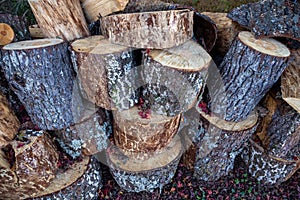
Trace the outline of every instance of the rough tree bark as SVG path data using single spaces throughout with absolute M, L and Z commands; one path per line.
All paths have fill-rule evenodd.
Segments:
M 89 31 L 79 0 L 62 0 L 58 1 L 50 0 L 28 0 L 30 6 L 36 18 L 38 24 L 43 31 L 43 32 L 47 37 L 52 38 L 59 37 L 67 41 L 71 41 L 77 38 L 85 37 L 90 35 Z
M 47 188 L 43 191 L 31 197 L 32 200 L 54 200 L 58 199 L 65 200 L 78 199 L 82 199 L 97 200 L 99 197 L 99 190 L 102 186 L 102 180 L 100 164 L 95 158 L 91 157 L 85 157 L 81 162 L 77 162 L 70 166 L 70 168 L 65 171 L 59 171 L 55 178 Z
M 239 122 L 228 122 L 215 116 L 211 116 L 203 112 L 199 108 L 199 123 L 200 121 L 199 134 L 200 138 L 196 144 L 196 150 L 194 176 L 198 179 L 208 181 L 214 181 L 218 180 L 222 176 L 227 175 L 233 168 L 235 157 L 242 151 L 244 144 L 251 136 L 255 131 L 257 127 L 258 123 L 258 116 L 255 114 L 249 116 L 246 120 Z
M 131 159 L 124 155 L 116 146 L 110 146 L 106 152 L 108 165 L 112 174 L 114 178 L 121 188 L 128 191 L 135 192 L 146 191 L 150 192 L 157 188 L 163 189 L 161 188 L 170 182 L 173 177 L 175 173 L 180 159 L 182 154 L 182 145 L 180 140 L 177 135 L 170 144 L 166 147 L 164 151 L 153 156 L 146 160 Z
M 0 94 L 0 148 L 4 147 L 5 146 L 14 138 L 18 131 L 20 125 L 19 121 L 10 107 L 8 102 L 5 96 L 1 93 Z
M 294 59 L 283 73 L 281 77 L 281 86 L 282 96 L 284 100 L 296 110 L 300 113 L 300 87 L 299 89 L 300 81 L 300 49 L 297 50 L 291 51 L 291 56 L 295 58 Z
M 164 151 L 164 147 L 166 147 L 172 140 L 178 129 L 181 117 L 180 115 L 173 117 L 167 117 L 160 115 L 150 113 L 149 119 L 140 117 L 140 112 L 144 112 L 135 107 L 131 108 L 132 109 L 121 111 L 117 111 L 113 112 L 114 120 L 114 139 L 116 144 L 123 152 L 127 156 L 132 158 L 141 159 L 146 159 L 153 155 L 156 152 L 161 150 Z
M 228 121 L 240 121 L 246 119 L 249 114 L 256 106 L 272 86 L 280 77 L 287 65 L 290 52 L 287 47 L 273 39 L 255 39 L 253 34 L 242 30 L 238 35 L 224 59 L 219 68 L 220 73 L 225 88 L 213 88 L 211 94 L 212 101 L 216 106 L 213 111 L 214 113 Z M 222 89 L 225 91 L 225 94 L 218 92 Z
M 142 93 L 142 97 L 145 101 L 145 103 L 152 111 L 169 116 L 174 116 L 187 110 L 194 106 L 202 88 L 205 84 L 207 75 L 208 68 L 213 62 L 209 54 L 198 44 L 191 40 L 182 45 L 165 50 L 152 50 L 144 54 L 144 68 L 142 71 L 142 79 L 145 85 Z
M 137 66 L 139 65 L 142 56 L 140 50 L 131 49 L 124 46 L 116 45 L 111 43 L 102 36 L 92 36 L 84 39 L 77 40 L 71 44 L 72 48 L 72 60 L 80 82 L 84 97 L 99 106 L 109 110 L 124 109 L 128 109 L 137 103 L 138 96 L 136 91 L 139 87 L 136 81 L 138 79 L 137 75 Z
M 27 198 L 31 195 L 34 195 L 41 191 L 45 190 L 49 186 L 51 181 L 55 178 L 56 172 L 58 168 L 57 164 L 58 158 L 58 154 L 55 147 L 50 139 L 44 131 L 34 131 L 26 130 L 18 134 L 17 139 L 12 142 L 0 152 L 0 166 L 1 172 L 0 181 L 0 199 L 12 199 Z
M 263 121 L 269 124 L 263 124 L 263 126 L 268 128 L 262 129 L 252 141 L 242 154 L 244 159 L 248 166 L 249 173 L 262 183 L 267 184 L 279 184 L 289 179 L 300 167 L 300 114 L 281 99 L 275 99 L 269 96 L 267 102 L 270 105 L 267 105 L 270 112 L 266 117 L 270 121 Z
M 106 16 L 112 13 L 124 10 L 129 0 L 80 0 L 82 3 L 82 7 L 85 14 L 89 23 L 91 23 L 96 21 L 101 17 Z
M 3 57 L 3 69 L 6 77 L 11 87 L 24 105 L 29 115 L 34 123 L 43 129 L 49 130 L 66 128 L 71 125 L 73 120 L 72 111 L 72 93 L 74 77 L 72 73 L 72 68 L 69 57 L 68 47 L 67 43 L 63 43 L 63 40 L 59 39 L 39 39 L 41 40 L 24 41 L 7 45 L 2 49 Z
M 11 26 L 15 33 L 14 42 L 31 39 L 29 29 L 28 31 L 28 27 L 26 19 L 15 15 L 7 14 L 0 14 L 0 23 L 5 23 Z
M 121 45 L 139 48 L 151 48 L 160 49 L 169 48 L 180 45 L 192 38 L 193 30 L 193 12 L 186 9 L 179 10 L 157 11 L 136 13 L 117 14 L 103 17 L 100 20 L 102 33 L 113 43 L 119 44 Z M 170 24 L 172 25 L 170 29 Z

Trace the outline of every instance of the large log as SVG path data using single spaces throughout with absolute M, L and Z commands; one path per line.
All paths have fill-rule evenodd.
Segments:
M 137 75 L 137 66 L 139 65 L 142 56 L 140 50 L 131 49 L 124 46 L 116 45 L 111 43 L 102 36 L 93 36 L 83 39 L 77 40 L 71 44 L 72 48 L 72 60 L 78 75 L 81 87 L 83 91 L 84 97 L 99 106 L 108 110 L 127 109 L 131 107 L 136 103 L 138 98 L 136 91 L 140 86 L 136 83 Z
M 8 14 L 0 14 L 0 23 L 4 23 L 10 25 L 15 33 L 14 42 L 20 41 L 27 40 L 31 39 L 30 34 L 27 23 L 26 18 L 14 15 Z
M 216 105 L 213 109 L 214 113 L 228 121 L 240 121 L 246 119 L 267 92 L 280 77 L 287 65 L 290 52 L 287 47 L 275 40 L 267 38 L 263 39 L 255 39 L 253 34 L 242 30 L 238 35 L 224 59 L 219 68 L 220 73 L 225 88 L 214 88 L 214 85 L 210 92 L 213 104 Z M 222 92 L 218 94 L 219 90 L 224 90 L 225 93 Z
M 50 0 L 29 0 L 28 2 L 36 18 L 38 24 L 43 31 L 43 32 L 47 37 L 52 38 L 59 37 L 67 41 L 71 41 L 77 38 L 85 37 L 90 35 L 89 31 L 79 0 L 62 0 L 58 1 Z
M 187 110 L 194 106 L 196 102 L 201 90 L 205 84 L 207 75 L 208 69 L 213 62 L 209 54 L 198 44 L 191 40 L 182 45 L 164 50 L 153 50 L 145 52 L 143 63 L 144 63 L 144 68 L 142 71 L 142 79 L 145 85 L 142 94 L 143 99 L 145 100 L 145 104 L 153 111 L 163 115 L 174 116 Z
M 112 13 L 124 10 L 129 0 L 80 0 L 82 3 L 82 7 L 85 14 L 89 23 L 91 23 L 96 21 L 101 17 L 107 16 L 108 15 Z
M 41 39 L 39 40 L 25 41 L 9 44 L 3 47 L 2 51 L 3 55 L 3 69 L 6 77 L 10 85 L 21 101 L 24 105 L 33 122 L 41 128 L 46 130 L 61 129 L 70 126 L 73 120 L 72 111 L 72 97 L 73 81 L 74 77 L 72 73 L 72 66 L 69 58 L 68 45 L 60 39 Z
M 82 115 L 86 116 L 73 125 L 65 129 L 60 130 L 55 132 L 58 138 L 58 142 L 65 152 L 73 158 L 80 156 L 83 152 L 86 155 L 92 155 L 104 150 L 108 147 L 109 142 L 108 138 L 112 133 L 112 126 L 110 117 L 109 112 L 101 108 L 99 108 L 98 111 L 89 113 L 86 112 Z
M 100 18 L 102 32 L 112 43 L 139 48 L 151 48 L 160 49 L 169 48 L 180 45 L 192 38 L 193 30 L 193 12 L 186 9 L 179 10 L 157 11 L 137 13 L 116 14 Z
M 295 58 L 294 59 L 283 73 L 281 77 L 281 86 L 282 96 L 284 100 L 296 110 L 300 113 L 300 87 L 299 89 L 300 81 L 300 49 L 297 50 L 291 51 L 291 56 Z
M 0 180 L 0 199 L 23 199 L 35 194 L 46 189 L 54 178 L 56 174 L 58 157 L 58 154 L 55 147 L 50 139 L 45 132 L 41 131 L 23 130 L 25 131 L 20 132 L 16 140 L 12 141 L 8 146 L 1 150 L 0 157 L 0 167 L 1 173 Z
M 250 116 L 245 120 L 237 123 L 232 122 L 228 122 L 217 117 L 211 116 L 199 110 L 200 114 L 200 121 L 201 125 L 199 131 L 203 133 L 202 136 L 203 137 L 196 145 L 196 152 L 195 163 L 194 176 L 198 179 L 208 181 L 216 181 L 222 176 L 228 175 L 228 173 L 232 170 L 234 165 L 234 161 L 237 155 L 243 150 L 244 144 L 252 135 L 255 131 L 257 127 L 258 123 L 258 116 L 254 114 Z
M 102 181 L 101 170 L 99 162 L 97 162 L 95 158 L 91 157 L 85 157 L 81 162 L 77 162 L 70 166 L 70 168 L 65 171 L 59 171 L 55 178 L 47 188 L 43 191 L 31 197 L 30 199 L 35 200 L 51 200 L 64 199 L 68 200 L 77 199 L 82 199 L 97 200 L 99 197 L 99 190 L 102 186 Z
M 19 121 L 12 110 L 11 109 L 7 100 L 5 96 L 2 95 L 2 93 L 0 93 L 0 148 L 4 147 L 5 146 L 14 138 L 18 131 L 20 125 Z
M 122 189 L 133 192 L 147 191 L 150 192 L 157 188 L 163 189 L 161 188 L 170 182 L 174 175 L 176 171 L 180 158 L 182 154 L 182 145 L 179 137 L 177 135 L 170 144 L 161 152 L 154 155 L 146 160 L 141 160 L 129 158 L 122 153 L 116 146 L 112 145 L 106 152 L 107 159 L 108 165 L 113 176 L 116 181 Z
M 148 118 L 144 118 L 141 114 L 142 110 L 140 110 L 136 107 L 130 108 L 132 109 L 121 111 L 113 111 L 114 121 L 114 140 L 116 144 L 127 156 L 138 159 L 146 159 L 153 155 L 153 153 L 164 149 L 172 140 L 174 136 L 177 132 L 180 122 L 181 116 L 169 117 L 164 116 L 153 113 L 149 113 Z

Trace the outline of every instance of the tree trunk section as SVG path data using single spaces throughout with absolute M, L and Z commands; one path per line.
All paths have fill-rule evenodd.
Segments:
M 300 81 L 300 49 L 291 52 L 291 56 L 295 57 L 294 58 L 294 59 L 283 73 L 281 77 L 281 86 L 282 96 L 284 100 L 296 110 L 300 113 L 300 87 L 299 89 Z
M 89 31 L 79 0 L 62 0 L 58 1 L 50 0 L 28 0 L 30 6 L 36 18 L 38 24 L 43 31 L 43 32 L 47 37 L 52 38 L 60 37 L 61 38 L 68 41 L 71 41 L 77 38 L 85 37 L 90 35 Z
M 225 88 L 212 88 L 211 95 L 212 101 L 216 106 L 213 111 L 214 113 L 228 121 L 240 121 L 246 119 L 267 92 L 280 77 L 284 70 L 287 66 L 288 58 L 290 54 L 289 50 L 282 44 L 272 39 L 255 39 L 252 33 L 244 31 L 239 33 L 238 37 L 234 41 L 230 49 L 219 67 L 220 74 Z M 221 92 L 220 94 L 219 90 L 224 90 L 225 94 Z
M 26 19 L 15 15 L 7 14 L 0 14 L 0 23 L 4 23 L 10 25 L 15 33 L 14 42 L 20 41 L 27 40 L 31 39 L 29 30 L 28 29 L 27 23 Z
M 122 46 L 113 44 L 102 36 L 92 36 L 87 38 L 78 40 L 71 44 L 73 50 L 72 54 L 72 58 L 79 80 L 84 97 L 99 106 L 109 110 L 124 109 L 128 109 L 136 104 L 138 98 L 137 89 L 140 87 L 137 82 L 138 77 L 137 70 L 137 66 L 140 64 L 141 54 L 140 50 L 136 50 Z
M 58 137 L 58 141 L 60 145 L 68 155 L 69 155 L 73 158 L 79 157 L 83 153 L 86 155 L 92 155 L 102 151 L 107 148 L 109 143 L 108 138 L 112 133 L 112 126 L 110 117 L 109 112 L 101 108 L 95 113 L 89 113 L 91 114 L 85 113 L 87 118 L 65 129 L 55 132 Z
M 216 181 L 221 177 L 227 175 L 233 169 L 234 161 L 237 155 L 242 151 L 244 143 L 247 141 L 256 130 L 258 123 L 258 119 L 257 115 L 251 115 L 244 121 L 236 123 L 232 122 L 228 122 L 219 118 L 205 113 L 199 110 L 198 120 L 200 125 L 198 131 L 199 137 L 196 141 L 195 145 L 196 149 L 194 176 L 200 180 L 211 181 Z
M 0 93 L 0 148 L 1 148 L 7 145 L 14 137 L 17 133 L 20 125 L 19 121 L 10 107 L 8 102 L 6 98 L 3 94 Z
M 192 38 L 193 30 L 193 12 L 186 9 L 182 10 L 156 11 L 151 12 L 118 14 L 107 16 L 100 19 L 102 32 L 111 42 L 116 44 L 138 48 L 164 49 L 180 45 Z M 172 28 L 170 28 L 170 24 L 172 24 Z
M 173 117 L 167 117 L 160 115 L 150 113 L 149 119 L 140 117 L 140 112 L 144 112 L 135 107 L 128 110 L 118 111 L 113 112 L 114 120 L 114 139 L 116 144 L 123 152 L 123 153 L 129 157 L 139 159 L 146 159 L 153 155 L 153 153 L 164 149 L 172 140 L 178 129 L 181 117 L 180 115 Z
M 101 172 L 100 163 L 97 162 L 95 158 L 91 157 L 85 157 L 82 162 L 77 162 L 70 167 L 67 171 L 61 171 L 57 174 L 55 178 L 47 188 L 43 191 L 31 197 L 32 200 L 47 200 L 66 199 L 70 200 L 75 199 L 83 199 L 96 200 L 100 197 L 98 193 L 102 186 L 102 179 Z
M 124 10 L 129 0 L 81 0 L 82 4 L 82 7 L 85 14 L 89 23 L 91 23 L 96 21 L 101 17 L 103 17 L 115 12 L 122 11 Z
M 0 46 L 8 44 L 12 42 L 14 38 L 15 37 L 14 32 L 10 25 L 9 25 L 5 23 L 0 23 Z
M 3 174 L 0 186 L 0 199 L 11 199 L 28 198 L 28 197 L 46 189 L 50 184 L 50 182 L 55 178 L 57 167 L 58 155 L 56 149 L 51 140 L 44 131 L 38 131 L 26 130 L 18 134 L 18 139 L 13 141 L 2 151 L 0 161 L 1 159 L 0 167 Z
M 153 156 L 148 159 L 143 161 L 129 158 L 122 153 L 116 146 L 111 146 L 106 152 L 108 165 L 113 176 L 116 181 L 122 189 L 132 192 L 137 192 L 146 191 L 151 192 L 155 189 L 158 188 L 162 189 L 162 187 L 170 182 L 174 175 L 176 171 L 180 158 L 182 154 L 182 145 L 180 140 L 177 135 L 170 144 L 166 147 L 164 151 Z
M 213 62 L 208 53 L 198 44 L 191 40 L 184 44 L 167 50 L 152 50 L 145 53 L 143 63 L 144 61 L 144 68 L 142 71 L 142 79 L 145 85 L 143 88 L 142 97 L 145 101 L 145 104 L 153 111 L 159 114 L 170 116 L 174 116 L 188 110 L 195 105 L 202 88 L 206 82 L 207 72 L 209 67 Z
M 31 37 L 35 39 L 39 39 L 46 38 L 46 37 L 43 32 L 41 28 L 36 24 L 34 25 L 29 26 L 29 29 Z
M 42 39 L 40 40 L 36 40 L 14 43 L 7 45 L 2 49 L 3 57 L 3 69 L 6 77 L 11 87 L 24 105 L 33 122 L 41 128 L 47 130 L 60 129 L 65 128 L 71 125 L 73 121 L 72 110 L 72 93 L 74 78 L 68 52 L 68 45 L 59 39 Z

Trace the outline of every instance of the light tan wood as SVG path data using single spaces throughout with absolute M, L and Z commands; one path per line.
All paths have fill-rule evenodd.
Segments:
M 29 26 L 29 28 L 30 34 L 32 38 L 44 38 L 46 37 L 43 32 L 41 28 L 36 24 L 34 25 Z
M 23 41 L 9 44 L 3 47 L 4 50 L 23 50 L 30 49 L 41 48 L 50 46 L 62 43 L 64 41 L 61 39 L 56 39 L 44 38 L 46 39 L 41 39 L 31 40 Z
M 292 51 L 291 52 L 291 56 L 295 58 L 294 59 L 283 73 L 281 79 L 281 86 L 282 96 L 284 100 L 296 110 L 300 113 L 300 49 Z
M 0 45 L 5 45 L 11 43 L 13 40 L 15 35 L 13 30 L 10 25 L 4 23 L 0 23 Z
M 79 0 L 62 0 L 58 1 L 54 0 L 30 0 L 28 1 L 37 21 L 39 26 L 47 37 L 52 38 L 59 37 L 67 41 L 71 41 L 77 38 L 85 37 L 90 35 L 89 31 Z
M 90 23 L 98 20 L 100 16 L 106 16 L 114 12 L 116 12 L 124 10 L 124 9 L 129 1 L 130 0 L 81 0 L 82 4 L 82 7 L 86 15 L 87 19 Z

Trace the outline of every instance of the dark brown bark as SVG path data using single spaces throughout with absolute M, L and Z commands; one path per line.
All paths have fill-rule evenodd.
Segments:
M 30 34 L 28 27 L 28 25 L 26 19 L 15 15 L 7 14 L 0 14 L 0 23 L 5 23 L 9 25 L 13 28 L 15 35 L 14 40 L 15 42 L 20 41 L 31 39 Z
M 162 153 L 158 153 L 147 160 L 139 161 L 141 160 L 131 159 L 126 156 L 115 146 L 110 146 L 106 153 L 108 165 L 112 174 L 114 178 L 121 188 L 128 191 L 135 192 L 146 191 L 150 192 L 157 188 L 163 189 L 161 188 L 170 182 L 173 177 L 175 173 L 180 159 L 182 154 L 182 145 L 178 136 L 161 152 Z
M 145 101 L 145 106 L 149 107 L 151 110 L 159 114 L 170 116 L 174 116 L 186 111 L 194 106 L 201 91 L 206 82 L 207 71 L 208 71 L 209 66 L 214 63 L 208 53 L 198 44 L 191 40 L 184 44 L 167 50 L 154 50 L 145 53 L 143 63 L 144 61 L 144 70 L 142 70 L 142 79 L 145 85 L 142 92 L 142 97 Z
M 55 199 L 65 200 L 80 199 L 97 200 L 99 197 L 99 190 L 102 186 L 102 178 L 100 164 L 95 158 L 91 157 L 86 157 L 80 162 L 74 164 L 66 171 L 59 172 L 56 176 L 56 178 L 52 181 L 50 186 L 30 199 L 35 200 L 57 200 Z
M 238 37 L 234 41 L 230 49 L 219 67 L 220 74 L 225 88 L 215 88 L 211 89 L 210 94 L 212 101 L 216 106 L 213 111 L 215 113 L 222 118 L 229 121 L 240 121 L 246 119 L 267 92 L 280 77 L 287 65 L 288 61 L 289 51 L 285 46 L 280 43 L 278 43 L 274 40 L 255 40 L 252 34 L 244 31 L 239 33 Z M 246 44 L 244 39 L 249 37 L 249 41 L 255 41 L 254 43 Z M 225 93 L 219 93 L 223 89 Z M 281 51 L 286 53 L 281 55 Z M 264 49 L 258 49 L 262 47 Z M 244 35 L 247 37 L 242 37 Z
M 67 43 L 62 43 L 62 40 L 56 39 L 42 39 L 40 40 L 36 40 L 17 43 L 7 45 L 2 49 L 3 57 L 3 69 L 6 77 L 11 87 L 24 105 L 29 115 L 34 123 L 43 129 L 49 130 L 66 128 L 71 125 L 73 121 L 72 110 L 72 95 L 74 75 L 72 73 L 72 66 L 70 62 Z M 51 41 L 56 43 L 52 45 Z M 38 46 L 41 44 L 46 46 Z M 19 47 L 23 45 L 26 47 Z
M 0 199 L 12 199 L 27 198 L 31 195 L 34 195 L 48 187 L 55 176 L 58 169 L 57 163 L 58 159 L 58 155 L 56 149 L 51 140 L 47 135 L 46 132 L 40 131 L 26 131 L 26 130 L 18 134 L 18 139 L 11 142 L 5 149 L 6 155 L 2 154 L 0 166 L 2 173 L 0 187 Z M 7 154 L 14 155 L 8 158 Z
M 295 39 L 300 41 L 300 19 L 299 15 L 300 13 L 300 9 L 298 3 L 294 1 L 288 0 L 269 0 L 265 1 L 261 1 L 254 3 L 246 4 L 232 10 L 228 15 L 228 17 L 251 30 L 255 35 L 257 37 L 286 37 Z

